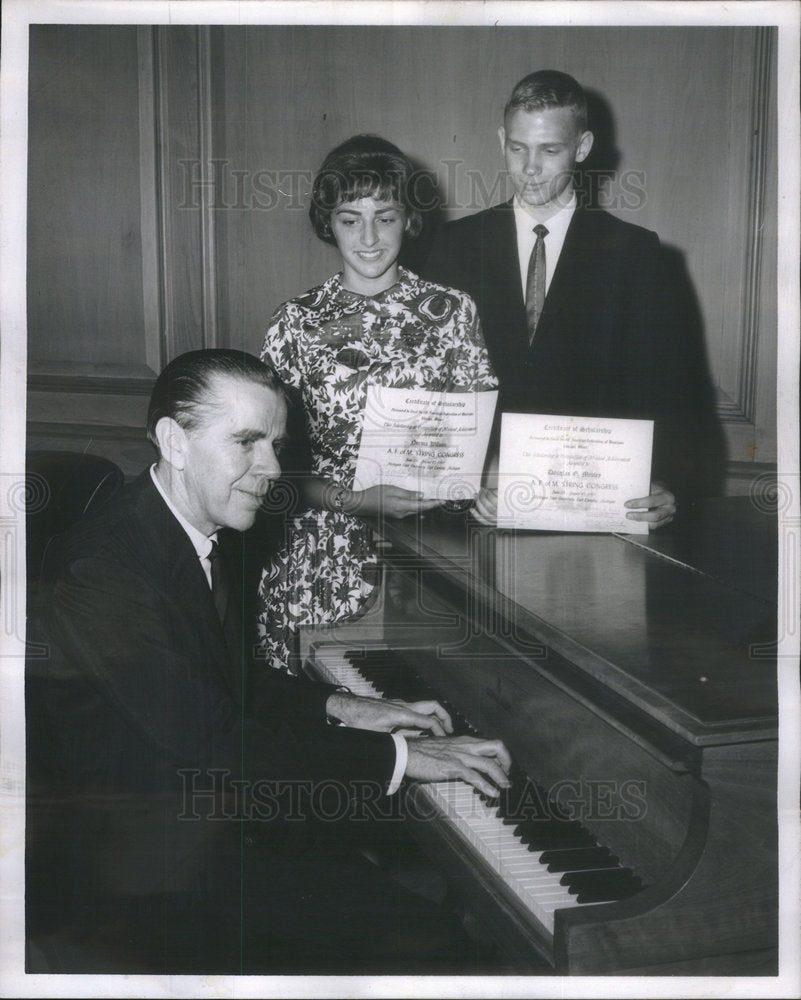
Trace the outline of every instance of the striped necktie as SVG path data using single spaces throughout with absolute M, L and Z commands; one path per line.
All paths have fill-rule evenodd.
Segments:
M 527 324 L 529 336 L 529 344 L 532 344 L 545 299 L 546 269 L 545 248 L 544 237 L 548 234 L 548 230 L 543 224 L 538 224 L 534 228 L 536 239 L 528 264 L 526 292 L 526 304 Z

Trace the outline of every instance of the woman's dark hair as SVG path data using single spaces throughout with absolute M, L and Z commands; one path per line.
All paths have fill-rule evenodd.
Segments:
M 405 211 L 405 234 L 411 237 L 418 236 L 422 228 L 422 215 L 415 203 L 413 187 L 416 174 L 412 163 L 395 145 L 377 135 L 361 134 L 352 137 L 333 149 L 326 157 L 313 183 L 309 216 L 316 235 L 331 246 L 336 244 L 331 227 L 331 214 L 342 203 L 369 197 L 396 203 Z
M 170 417 L 186 430 L 193 430 L 201 421 L 203 408 L 214 404 L 215 396 L 212 380 L 216 376 L 233 377 L 272 389 L 281 395 L 285 395 L 284 387 L 274 370 L 269 366 L 247 352 L 228 349 L 203 349 L 184 353 L 172 360 L 159 375 L 152 391 L 148 409 L 146 429 L 148 438 L 158 451 L 155 428 L 161 418 Z

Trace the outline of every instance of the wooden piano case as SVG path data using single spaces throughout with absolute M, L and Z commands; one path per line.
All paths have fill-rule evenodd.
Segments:
M 653 537 L 502 532 L 478 526 L 466 516 L 440 512 L 379 526 L 385 571 L 380 602 L 362 621 L 304 632 L 301 654 L 309 661 L 331 645 L 358 652 L 379 645 L 398 651 L 428 685 L 483 735 L 504 739 L 517 766 L 556 796 L 606 846 L 642 879 L 643 890 L 620 901 L 554 911 L 552 930 L 543 926 L 479 857 L 474 857 L 443 816 L 410 823 L 416 835 L 449 875 L 452 887 L 493 936 L 518 973 L 546 963 L 561 974 L 775 974 L 777 949 L 777 727 L 775 639 L 775 522 L 737 497 L 699 510 L 685 528 Z

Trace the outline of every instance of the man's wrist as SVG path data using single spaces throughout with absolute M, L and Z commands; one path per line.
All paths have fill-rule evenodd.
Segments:
M 348 725 L 349 714 L 349 703 L 354 697 L 346 687 L 342 687 L 333 692 L 328 698 L 325 705 L 326 719 L 329 724 L 335 725 L 339 724 L 344 725 Z
M 393 771 L 387 791 L 387 795 L 393 795 L 399 788 L 404 777 L 408 761 L 408 745 L 406 739 L 398 733 L 392 733 L 391 735 L 395 745 L 396 757 L 395 765 Z

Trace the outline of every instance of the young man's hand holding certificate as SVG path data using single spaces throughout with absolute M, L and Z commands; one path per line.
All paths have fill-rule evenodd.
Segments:
M 369 386 L 363 415 L 362 432 L 354 480 L 355 489 L 364 490 L 376 485 L 390 485 L 420 493 L 422 497 L 447 501 L 471 500 L 480 489 L 498 391 L 462 392 L 437 392 L 413 388 L 389 388 Z
M 497 525 L 503 527 L 557 531 L 647 533 L 650 523 L 667 523 L 675 510 L 672 495 L 650 484 L 653 421 L 503 413 L 497 495 Z M 479 520 L 488 520 L 486 508 L 478 503 Z M 647 508 L 632 519 L 632 506 Z M 661 511 L 651 517 L 648 507 Z

